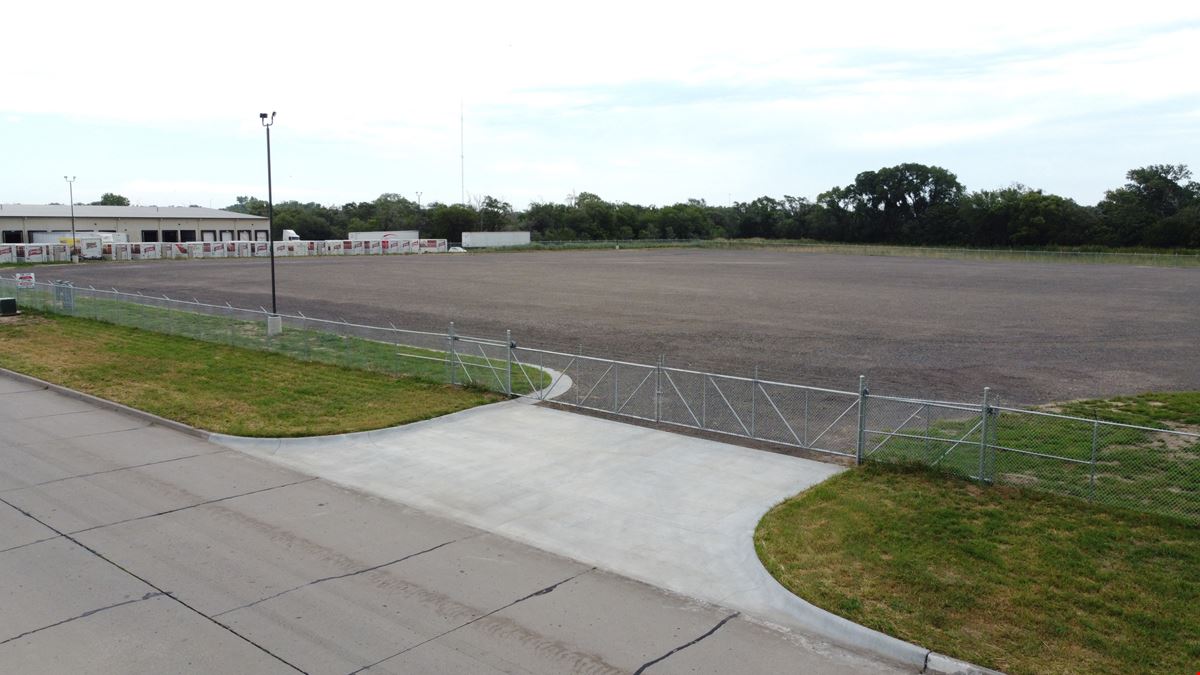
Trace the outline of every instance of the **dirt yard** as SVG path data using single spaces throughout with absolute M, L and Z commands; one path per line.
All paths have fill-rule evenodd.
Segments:
M 763 378 L 852 390 L 863 373 L 876 393 L 973 400 L 989 385 L 1006 403 L 1023 404 L 1159 390 L 1200 389 L 1200 270 L 1083 264 L 964 261 L 803 253 L 798 251 L 673 249 L 669 250 L 539 252 L 277 260 L 279 311 L 441 332 L 452 319 L 459 334 L 499 337 L 509 328 L 520 344 L 652 363 L 660 352 L 670 365 L 749 375 L 757 365 Z M 66 278 L 78 284 L 223 302 L 246 307 L 270 306 L 270 274 L 266 260 L 106 263 L 37 268 L 39 280 Z

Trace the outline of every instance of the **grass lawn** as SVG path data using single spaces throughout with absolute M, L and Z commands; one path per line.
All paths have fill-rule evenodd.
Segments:
M 444 340 L 430 336 L 383 329 L 348 328 L 346 335 L 322 330 L 340 326 L 314 320 L 290 320 L 278 336 L 267 336 L 264 316 L 230 310 L 230 315 L 197 313 L 167 306 L 154 306 L 152 297 L 139 303 L 91 296 L 82 291 L 76 293 L 73 310 L 62 310 L 49 290 L 18 292 L 18 302 L 22 306 L 133 327 L 247 349 L 276 352 L 298 359 L 401 376 L 417 377 L 440 382 L 448 382 L 452 370 L 447 367 Z M 454 382 L 479 385 L 499 392 L 507 389 L 506 363 L 503 346 L 483 346 L 459 341 L 453 369 Z M 513 364 L 511 376 L 512 393 L 525 394 L 550 385 L 551 378 L 539 368 Z M 404 343 L 418 341 L 426 347 Z M 221 313 L 225 308 L 207 308 Z
M 984 477 L 997 483 L 1030 487 L 1109 505 L 1200 520 L 1200 438 L 1125 427 L 1096 425 L 1089 421 L 1007 412 L 993 415 L 989 421 L 989 450 L 983 457 Z M 940 419 L 927 424 L 917 417 L 905 431 L 939 440 L 873 434 L 869 458 L 873 461 L 926 464 L 965 477 L 976 477 L 980 469 L 979 414 L 958 419 Z M 1196 433 L 1200 418 L 1200 392 L 1154 393 L 1103 400 L 1079 401 L 1053 406 L 1055 412 L 1159 429 Z M 1009 448 L 1066 458 L 1059 460 L 1002 450 Z
M 415 422 L 502 399 L 501 395 L 478 388 L 461 388 L 439 383 L 408 372 L 384 373 L 319 362 L 304 362 L 282 355 L 119 326 L 97 321 L 33 312 L 0 323 L 0 366 L 8 368 L 211 431 L 248 436 L 307 436 L 368 430 Z
M 756 550 L 767 569 L 788 589 L 818 606 L 862 624 L 936 651 L 1011 673 L 1146 672 L 1196 673 L 1200 654 L 1200 528 L 1185 520 L 1087 504 L 1070 498 L 1014 487 L 985 487 L 926 469 L 869 464 L 846 472 L 774 508 L 761 520 L 755 535 Z

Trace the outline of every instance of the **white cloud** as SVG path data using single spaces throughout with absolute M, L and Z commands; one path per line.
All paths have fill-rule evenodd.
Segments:
M 199 129 L 253 143 L 261 133 L 257 112 L 279 110 L 276 132 L 283 143 L 310 148 L 313 170 L 292 182 L 315 186 L 313 200 L 368 198 L 388 182 L 346 169 L 351 162 L 392 171 L 387 181 L 446 185 L 440 199 L 456 199 L 460 103 L 466 112 L 468 190 L 506 189 L 515 201 L 593 187 L 621 192 L 613 198 L 663 202 L 665 196 L 708 188 L 723 198 L 730 183 L 757 194 L 783 191 L 777 185 L 788 178 L 784 155 L 844 152 L 868 162 L 885 159 L 869 150 L 935 150 L 992 141 L 1001 149 L 1045 126 L 1076 116 L 1164 104 L 1200 107 L 1200 80 L 1182 75 L 1200 56 L 1200 4 L 1150 0 L 1136 4 L 1101 1 L 1086 6 L 1018 0 L 984 10 L 957 2 L 784 3 L 614 2 L 602 5 L 538 2 L 271 4 L 218 0 L 200 5 L 118 0 L 105 4 L 70 0 L 58 4 L 20 3 L 6 9 L 7 34 L 0 51 L 6 70 L 0 109 L 8 123 L 54 116 L 84 122 L 161 129 Z M 209 167 L 207 179 L 162 181 L 133 187 L 164 198 L 226 191 L 262 193 Z M 829 176 L 824 186 L 851 177 Z

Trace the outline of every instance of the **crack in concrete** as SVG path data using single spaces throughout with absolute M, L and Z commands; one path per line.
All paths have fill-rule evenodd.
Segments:
M 163 592 L 148 592 L 141 597 L 116 603 L 84 612 L 76 616 L 72 617 L 38 628 L 30 630 L 10 638 L 0 641 L 0 646 L 30 635 L 53 628 L 112 609 L 144 601 L 153 598 L 165 595 Z
M 436 550 L 449 545 L 478 535 L 469 536 L 444 542 L 427 549 L 407 555 L 397 559 L 348 573 L 320 578 L 279 592 L 252 602 L 212 615 L 215 618 L 234 612 L 252 607 L 295 591 L 328 581 L 342 579 L 366 573 L 384 568 Z
M 175 513 L 190 509 L 222 502 L 238 498 L 319 480 L 319 478 L 315 477 L 293 482 L 214 499 L 163 511 L 86 528 L 69 533 L 69 535 L 75 535 L 118 525 Z
M 447 635 L 530 599 L 550 593 L 560 586 L 581 576 L 596 570 L 596 566 L 561 580 L 553 584 L 472 619 L 462 624 L 406 648 L 384 658 L 353 671 L 348 675 L 356 675 L 428 643 L 435 641 Z
M 634 675 L 641 675 L 650 667 L 665 660 L 676 653 L 696 644 L 704 640 L 714 634 L 728 622 L 740 615 L 740 612 L 734 612 L 720 621 L 712 628 L 702 635 L 689 642 L 675 648 L 663 655 L 655 659 L 644 664 L 635 671 Z
M 154 584 L 147 579 L 133 572 L 68 534 L 57 529 L 44 522 L 29 512 L 0 497 L 0 502 L 8 505 L 27 517 L 44 526 L 95 556 L 151 588 L 156 592 L 169 598 L 182 606 L 216 625 L 288 667 L 303 675 L 308 675 L 308 673 L 255 641 L 238 632 L 228 625 L 208 615 Z

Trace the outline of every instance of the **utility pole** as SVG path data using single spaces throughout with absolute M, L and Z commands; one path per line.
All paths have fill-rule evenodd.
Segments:
M 69 184 L 69 197 L 71 225 L 71 262 L 78 262 L 78 253 L 76 245 L 76 234 L 74 208 L 73 189 L 73 183 L 76 180 L 75 176 L 68 177 L 64 175 L 64 180 Z
M 268 232 L 271 278 L 272 315 L 278 315 L 276 297 L 276 281 L 273 230 L 273 200 L 271 166 L 270 131 L 276 112 L 271 112 L 269 118 L 266 112 L 260 114 L 260 120 L 266 131 L 267 165 L 268 173 L 268 192 L 269 214 Z

